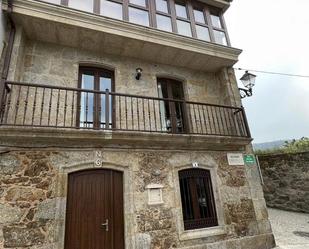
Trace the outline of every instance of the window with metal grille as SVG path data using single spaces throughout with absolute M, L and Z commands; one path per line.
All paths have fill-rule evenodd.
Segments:
M 209 170 L 199 169 L 188 169 L 179 171 L 179 175 L 181 196 L 184 224 L 184 229 L 189 230 L 202 228 L 216 226 L 218 225 L 215 203 L 213 192 L 212 184 Z

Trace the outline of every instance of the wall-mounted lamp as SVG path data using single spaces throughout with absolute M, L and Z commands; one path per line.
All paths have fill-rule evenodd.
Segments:
M 136 80 L 140 80 L 142 73 L 143 69 L 142 71 L 142 68 L 136 68 L 136 75 L 135 76 Z
M 252 74 L 247 71 L 245 73 L 240 79 L 245 87 L 246 88 L 239 88 L 241 98 L 249 97 L 252 96 L 252 89 L 255 84 L 256 75 Z

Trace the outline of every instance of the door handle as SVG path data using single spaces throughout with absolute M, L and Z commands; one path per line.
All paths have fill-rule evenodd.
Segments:
M 105 227 L 105 231 L 107 231 L 108 233 L 109 229 L 109 221 L 110 220 L 106 219 L 106 222 L 101 224 L 102 229 L 104 227 Z

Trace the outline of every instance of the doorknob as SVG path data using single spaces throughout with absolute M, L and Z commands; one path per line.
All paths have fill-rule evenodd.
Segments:
M 106 219 L 106 222 L 101 224 L 102 229 L 104 227 L 105 227 L 105 231 L 107 231 L 108 233 L 109 229 L 109 221 L 110 220 Z

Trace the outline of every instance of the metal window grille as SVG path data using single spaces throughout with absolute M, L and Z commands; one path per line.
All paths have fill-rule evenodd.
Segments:
M 208 170 L 198 169 L 187 169 L 179 172 L 180 187 L 181 193 L 182 206 L 184 223 L 184 229 L 187 230 L 196 229 L 215 226 L 218 225 L 215 203 L 210 173 Z

